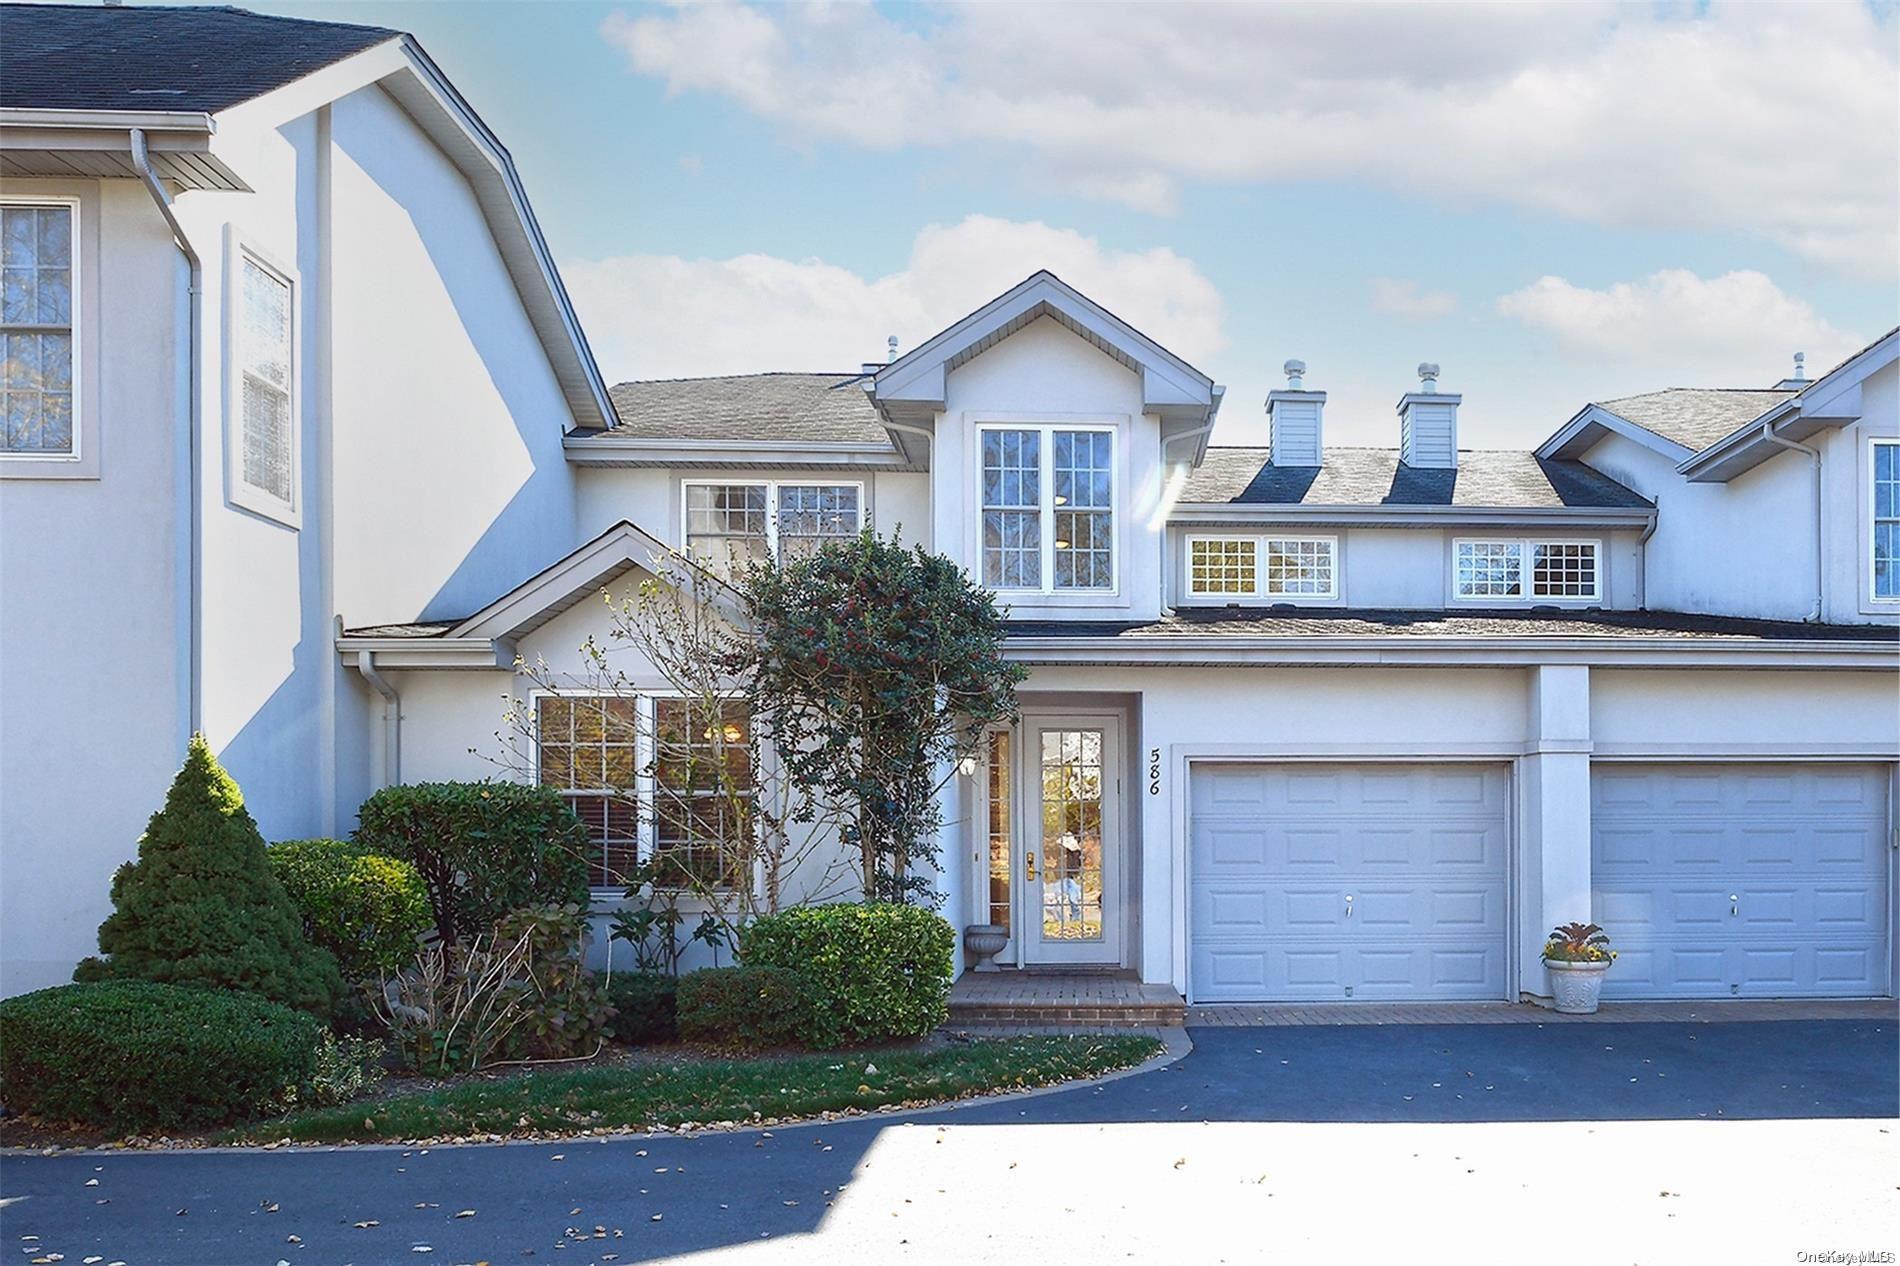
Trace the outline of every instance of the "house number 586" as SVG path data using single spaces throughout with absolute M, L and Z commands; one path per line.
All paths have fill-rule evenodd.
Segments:
M 1149 765 L 1148 769 L 1149 785 L 1148 790 L 1150 795 L 1158 795 L 1161 788 L 1161 753 L 1159 748 L 1152 748 L 1149 754 Z

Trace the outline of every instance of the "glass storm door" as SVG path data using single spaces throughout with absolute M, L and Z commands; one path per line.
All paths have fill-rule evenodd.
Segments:
M 1023 819 L 1017 848 L 1021 860 L 1017 926 L 1024 964 L 1069 963 L 1114 964 L 1120 962 L 1121 907 L 1117 727 L 1113 717 L 1065 717 L 1058 720 L 1025 722 L 1022 727 Z

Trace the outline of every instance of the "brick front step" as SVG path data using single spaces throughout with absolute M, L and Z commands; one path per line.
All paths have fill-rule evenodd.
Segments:
M 965 1004 L 953 1003 L 948 1010 L 950 1026 L 1083 1024 L 1137 1028 L 1174 1027 L 1184 1023 L 1185 1005 L 1149 1004 L 1093 1006 Z

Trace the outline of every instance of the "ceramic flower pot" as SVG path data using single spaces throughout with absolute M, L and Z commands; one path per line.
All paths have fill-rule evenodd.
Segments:
M 1594 1014 L 1598 1009 L 1603 977 L 1611 965 L 1609 961 L 1580 962 L 1545 959 L 1545 964 L 1551 981 L 1555 1010 L 1567 1014 Z
M 1004 948 L 1008 940 L 1008 928 L 993 924 L 989 925 L 972 925 L 965 928 L 963 940 L 966 953 L 970 963 L 970 971 L 992 971 L 999 970 L 989 960 Z

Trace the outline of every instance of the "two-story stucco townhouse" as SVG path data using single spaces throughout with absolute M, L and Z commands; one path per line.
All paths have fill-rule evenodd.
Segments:
M 88 950 L 106 890 L 195 724 L 221 749 L 271 838 L 347 829 L 361 796 L 384 782 L 488 776 L 505 767 L 503 710 L 539 719 L 524 773 L 560 784 L 595 830 L 602 905 L 628 857 L 678 845 L 599 795 L 601 770 L 644 766 L 651 723 L 618 751 L 580 646 L 609 630 L 605 603 L 679 554 L 718 567 L 870 526 L 956 558 L 1010 609 L 1012 654 L 1030 666 L 1021 718 L 945 784 L 944 912 L 956 925 L 1006 924 L 1009 968 L 1119 968 L 1197 1001 L 1508 999 L 1549 994 L 1536 950 L 1553 922 L 1595 917 L 1624 949 L 1608 989 L 1620 997 L 1891 996 L 1896 982 L 1894 823 L 1900 718 L 1900 331 L 1824 374 L 1757 389 L 1668 391 L 1587 405 L 1531 453 L 1460 449 L 1457 393 L 1398 379 L 1390 448 L 1327 446 L 1325 400 L 1296 363 L 1266 402 L 1270 448 L 1211 446 L 1223 389 L 1133 326 L 1041 272 L 899 357 L 858 370 L 625 383 L 605 397 L 503 152 L 412 43 L 397 34 L 231 13 L 4 9 L 0 37 L 57 40 L 76 99 L 0 101 L 10 114 L 122 111 L 128 93 L 174 88 L 204 111 L 168 156 L 130 117 L 0 128 L 7 212 L 73 216 L 75 366 L 74 437 L 6 453 L 2 789 L 6 990 L 50 983 Z M 142 42 L 228 40 L 211 75 L 166 56 L 88 61 L 89 43 L 136 29 Z M 662 678 L 625 660 L 649 723 L 671 707 Z M 287 461 L 290 505 L 261 502 L 249 477 Z M 310 60 L 282 66 L 255 50 L 295 40 Z M 516 665 L 544 661 L 565 684 L 550 695 Z M 130 286 L 139 316 L 95 296 Z

